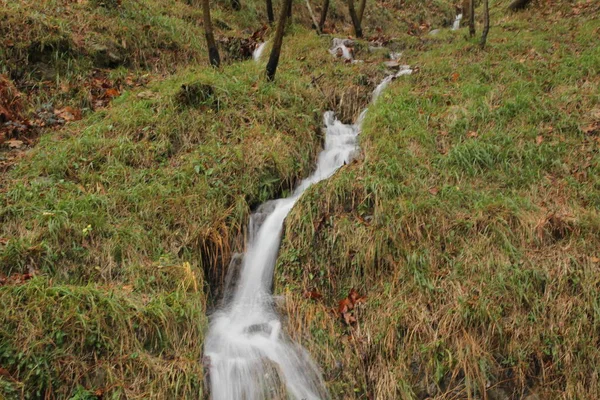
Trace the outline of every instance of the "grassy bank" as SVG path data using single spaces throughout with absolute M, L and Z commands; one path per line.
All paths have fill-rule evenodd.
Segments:
M 596 366 L 600 361 L 599 249 L 600 245 L 598 126 L 600 106 L 599 88 L 600 50 L 591 39 L 600 30 L 596 6 L 580 9 L 564 4 L 548 9 L 533 9 L 510 17 L 497 7 L 488 49 L 480 52 L 474 43 L 448 31 L 433 39 L 427 51 L 406 51 L 403 60 L 421 68 L 418 74 L 396 80 L 368 112 L 361 137 L 362 157 L 307 193 L 289 217 L 279 264 L 278 291 L 287 297 L 286 313 L 295 338 L 305 345 L 323 367 L 334 398 L 532 398 L 594 399 L 600 396 Z M 352 287 L 368 299 L 353 312 L 358 322 L 348 327 L 335 309 Z M 547 15 L 562 10 L 562 17 Z

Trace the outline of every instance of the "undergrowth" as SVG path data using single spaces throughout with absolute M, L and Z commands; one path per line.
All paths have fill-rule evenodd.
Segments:
M 322 366 L 334 398 L 440 398 L 543 398 L 594 399 L 600 396 L 598 371 L 593 366 L 600 362 L 600 282 L 597 273 L 600 260 L 599 144 L 597 126 L 600 116 L 600 50 L 590 39 L 600 28 L 593 6 L 580 13 L 564 2 L 562 18 L 547 18 L 554 9 L 539 7 L 509 17 L 497 6 L 487 50 L 482 52 L 474 41 L 451 32 L 441 32 L 424 52 L 407 49 L 402 60 L 420 68 L 417 74 L 395 80 L 368 112 L 361 137 L 362 157 L 307 193 L 290 215 L 278 267 L 277 288 L 286 298 L 285 312 L 294 338 L 303 344 Z M 357 324 L 348 327 L 335 309 L 352 287 L 368 298 L 356 311 Z

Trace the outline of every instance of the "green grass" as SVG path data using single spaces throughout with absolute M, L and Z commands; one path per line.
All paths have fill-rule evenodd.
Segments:
M 553 19 L 548 24 L 533 10 L 506 18 L 496 11 L 488 49 L 483 53 L 459 34 L 447 32 L 432 40 L 425 51 L 406 50 L 405 62 L 421 67 L 418 74 L 394 81 L 368 113 L 361 137 L 362 157 L 330 180 L 310 190 L 289 217 L 279 264 L 278 290 L 286 294 L 288 314 L 294 337 L 305 345 L 323 367 L 334 398 L 457 398 L 526 396 L 534 392 L 542 398 L 594 399 L 600 394 L 596 372 L 592 367 L 600 361 L 598 328 L 600 324 L 597 277 L 600 217 L 598 213 L 598 141 L 581 130 L 597 118 L 600 52 L 597 47 L 582 39 L 600 27 L 595 18 Z M 348 329 L 333 310 L 352 286 L 368 296 L 366 305 L 357 312 L 358 325 Z M 304 291 L 315 289 L 324 296 L 322 303 L 303 298 Z

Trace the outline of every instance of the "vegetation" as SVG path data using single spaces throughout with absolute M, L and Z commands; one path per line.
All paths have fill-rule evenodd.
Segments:
M 547 17 L 559 4 L 507 17 L 499 6 L 491 16 L 494 26 L 485 52 L 472 49 L 477 43 L 446 31 L 424 50 L 406 50 L 403 59 L 421 68 L 416 75 L 396 80 L 368 112 L 361 136 L 362 157 L 307 193 L 289 217 L 279 264 L 278 290 L 286 299 L 285 311 L 296 340 L 304 344 L 324 369 L 334 398 L 487 398 L 538 398 L 593 399 L 600 395 L 596 366 L 600 361 L 600 314 L 598 270 L 600 241 L 598 132 L 600 51 L 589 39 L 600 27 L 598 18 L 565 4 L 561 9 L 566 18 Z M 368 299 L 355 312 L 356 324 L 348 326 L 335 310 L 353 287 Z
M 373 88 L 388 73 L 383 64 L 391 52 L 404 51 L 401 61 L 416 67 L 414 75 L 396 79 L 368 112 L 361 135 L 361 156 L 330 179 L 307 191 L 288 219 L 274 287 L 286 300 L 282 309 L 291 336 L 306 347 L 322 368 L 333 398 L 563 398 L 592 399 L 600 397 L 597 370 L 600 359 L 599 237 L 600 51 L 591 39 L 600 33 L 597 4 L 582 1 L 535 4 L 517 13 L 506 14 L 507 1 L 490 3 L 491 30 L 484 49 L 462 29 L 428 36 L 430 29 L 451 25 L 455 11 L 447 1 L 360 2 L 356 17 L 369 40 L 356 40 L 354 51 L 359 63 L 347 63 L 328 54 L 332 36 L 314 34 L 306 7 L 295 6 L 292 23 L 287 6 L 274 3 L 285 22 L 275 81 L 264 79 L 265 62 L 245 61 L 238 44 L 273 39 L 275 29 L 261 26 L 272 19 L 268 1 L 210 3 L 214 40 L 220 54 L 220 69 L 210 68 L 202 2 L 170 0 L 102 1 L 0 1 L 0 56 L 1 90 L 18 91 L 19 118 L 30 119 L 37 135 L 11 137 L 25 144 L 10 151 L 0 135 L 0 160 L 17 153 L 0 180 L 0 399 L 201 398 L 206 395 L 201 350 L 208 312 L 218 297 L 232 252 L 242 249 L 248 215 L 259 203 L 288 193 L 310 171 L 321 142 L 321 112 L 332 108 L 344 122 L 353 121 L 370 100 Z M 353 35 L 354 26 L 343 1 L 325 1 L 319 9 L 321 31 L 340 37 Z M 79 116 L 51 126 L 36 122 L 44 110 L 63 115 L 66 108 Z M 339 302 L 354 294 L 367 295 L 345 320 L 337 310 Z

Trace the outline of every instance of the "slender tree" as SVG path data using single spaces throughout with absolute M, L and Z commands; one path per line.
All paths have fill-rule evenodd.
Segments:
M 231 3 L 232 7 L 235 11 L 239 11 L 241 8 L 241 0 L 231 0 Z
M 366 5 L 366 0 L 360 0 L 359 4 L 358 13 L 358 17 L 361 25 L 362 27 L 363 18 Z
M 293 0 L 288 2 L 284 0 L 284 8 L 287 7 L 287 21 L 290 25 L 292 22 L 292 6 Z
M 321 35 L 321 31 L 318 23 L 310 5 L 310 4 L 309 0 L 306 0 L 307 9 L 308 9 L 310 15 L 313 22 L 313 24 L 316 30 L 318 35 Z
M 350 16 L 352 20 L 354 26 L 355 34 L 357 38 L 362 38 L 362 31 L 361 24 L 355 9 L 354 4 L 354 0 L 348 0 L 348 5 Z
M 272 0 L 266 0 L 266 5 L 268 20 L 269 24 L 272 24 L 274 21 L 274 16 Z
M 475 28 L 475 13 L 474 8 L 475 10 L 475 3 L 474 5 L 475 0 L 470 0 L 469 3 L 469 33 L 472 38 L 476 33 Z
M 481 38 L 480 45 L 481 49 L 485 48 L 487 38 L 490 27 L 489 8 L 489 1 L 487 0 L 483 0 L 483 5 L 484 25 Z
M 322 33 L 323 32 L 329 7 L 330 0 L 324 0 L 323 6 L 321 12 L 319 24 L 319 29 Z
M 280 56 L 280 53 L 282 45 L 286 22 L 289 13 L 291 9 L 292 0 L 284 0 L 283 6 L 281 9 L 278 21 L 274 40 L 272 49 L 270 55 L 269 60 L 266 67 L 266 76 L 268 81 L 273 81 L 274 79 Z
M 207 43 L 209 55 L 209 60 L 211 65 L 218 68 L 220 65 L 220 58 L 217 46 L 214 37 L 211 19 L 210 12 L 209 0 L 202 0 L 203 16 L 204 25 L 205 31 L 205 35 Z

